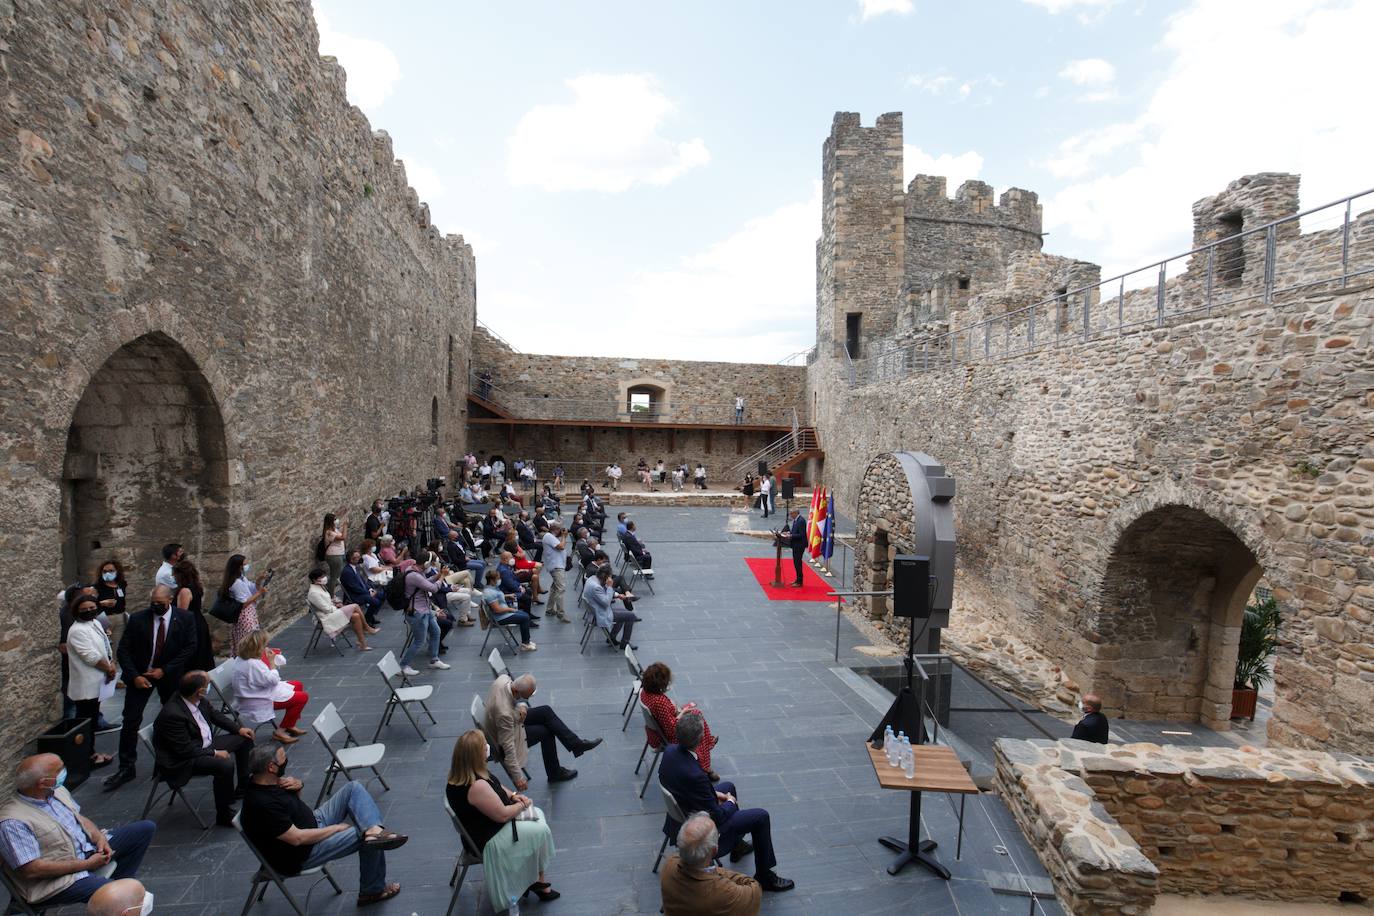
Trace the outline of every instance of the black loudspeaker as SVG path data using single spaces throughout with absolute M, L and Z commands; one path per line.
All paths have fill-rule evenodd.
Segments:
M 894 560 L 892 584 L 893 588 L 892 604 L 894 617 L 928 619 L 931 615 L 930 562 L 928 557 L 911 555 L 897 555 Z
M 790 478 L 784 478 L 781 482 L 781 498 L 785 501 L 790 500 L 794 498 L 794 481 Z
M 765 460 L 759 459 L 757 466 L 758 476 L 761 477 L 766 475 L 768 471 L 768 466 Z

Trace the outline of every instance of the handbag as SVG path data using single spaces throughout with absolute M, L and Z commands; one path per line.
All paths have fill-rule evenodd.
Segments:
M 237 623 L 243 607 L 242 603 L 229 594 L 220 591 L 209 610 L 210 616 L 232 625 Z

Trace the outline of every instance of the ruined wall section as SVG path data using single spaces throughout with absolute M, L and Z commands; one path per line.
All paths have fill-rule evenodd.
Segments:
M 0 69 L 9 115 L 0 126 L 0 246 L 8 255 L 1 274 L 4 334 L 0 347 L 5 396 L 0 413 L 0 550 L 26 572 L 5 602 L 0 677 L 13 701 L 0 738 L 16 750 L 57 710 L 56 621 L 51 599 L 60 584 L 60 508 L 69 424 L 92 375 L 122 346 L 150 333 L 171 340 L 204 379 L 209 408 L 221 414 L 226 505 L 211 508 L 217 549 L 195 558 L 211 581 L 232 549 L 278 570 L 277 586 L 261 610 L 265 626 L 298 616 L 321 514 L 345 509 L 356 524 L 368 499 L 439 472 L 464 444 L 461 383 L 449 390 L 448 362 L 467 351 L 475 305 L 475 267 L 470 247 L 433 227 L 386 139 L 345 99 L 343 71 L 317 54 L 318 36 L 308 3 L 236 4 L 167 1 L 116 5 L 0 4 Z M 148 593 L 153 569 L 130 570 L 131 608 Z M 157 365 L 130 361 L 131 371 L 159 372 Z M 147 538 L 184 539 L 186 532 L 169 530 Z

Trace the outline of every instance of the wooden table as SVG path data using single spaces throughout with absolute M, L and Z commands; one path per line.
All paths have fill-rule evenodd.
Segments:
M 908 837 L 906 842 L 890 837 L 881 837 L 878 842 L 899 854 L 898 859 L 886 870 L 894 875 L 911 862 L 918 862 L 948 881 L 951 873 L 930 853 L 938 846 L 934 840 L 920 840 L 920 809 L 922 792 L 927 791 L 965 795 L 978 794 L 979 790 L 952 748 L 939 745 L 916 745 L 912 747 L 915 764 L 915 776 L 909 780 L 900 768 L 888 764 L 884 752 L 865 742 L 880 787 L 911 792 Z M 963 819 L 963 801 L 961 797 L 959 824 L 959 843 L 961 847 Z

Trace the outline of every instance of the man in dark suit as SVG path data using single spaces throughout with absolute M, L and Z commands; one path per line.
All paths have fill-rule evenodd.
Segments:
M 536 562 L 542 562 L 542 555 L 543 547 L 535 536 L 535 532 L 529 521 L 529 513 L 526 509 L 520 511 L 516 525 L 518 543 L 530 559 Z
M 638 536 L 636 523 L 632 520 L 626 522 L 626 530 L 623 540 L 626 549 L 635 559 L 639 565 L 644 576 L 650 579 L 654 578 L 652 556 Z
M 254 744 L 254 730 L 216 711 L 204 698 L 210 681 L 207 672 L 191 671 L 181 676 L 176 697 L 165 702 L 154 724 L 153 743 L 158 769 L 169 786 L 181 787 L 196 775 L 212 775 L 216 808 L 216 823 L 222 826 L 229 826 L 235 813 L 232 804 L 235 797 L 235 775 L 240 789 L 247 786 L 249 754 Z M 211 733 L 212 725 L 227 733 L 216 736 Z
M 165 705 L 196 653 L 198 640 L 195 620 L 189 612 L 172 606 L 172 593 L 166 586 L 158 585 L 153 590 L 149 608 L 129 614 L 116 653 L 122 679 L 126 687 L 118 753 L 119 766 L 116 772 L 106 777 L 103 783 L 106 792 L 135 779 L 139 729 L 142 725 L 143 712 L 154 690 Z
M 730 851 L 731 862 L 735 863 L 752 851 L 755 857 L 755 878 L 764 891 L 779 892 L 793 889 L 795 883 L 774 873 L 776 862 L 772 843 L 770 815 L 765 809 L 740 809 L 734 795 L 735 789 L 732 783 L 723 781 L 713 786 L 694 753 L 703 736 L 703 717 L 690 715 L 681 717 L 677 725 L 677 744 L 671 744 L 664 751 L 659 765 L 660 783 L 672 795 L 686 815 L 701 811 L 709 814 L 719 831 L 718 848 Z M 681 827 L 666 817 L 664 834 L 672 835 Z M 752 838 L 752 844 L 744 839 L 747 835 Z
M 340 579 L 346 598 L 345 603 L 357 603 L 364 611 L 364 616 L 368 624 L 375 627 L 378 623 L 377 614 L 384 600 L 384 590 L 372 585 L 361 565 L 361 551 L 355 547 L 349 553 L 348 562 L 343 568 Z
M 441 505 L 436 510 L 433 521 L 433 530 L 434 538 L 442 542 L 447 541 L 450 529 L 450 525 L 447 516 L 447 511 L 445 507 Z
M 807 544 L 807 525 L 797 509 L 791 509 L 789 513 L 790 530 L 789 535 L 789 546 L 791 547 L 795 572 L 795 581 L 791 584 L 795 587 L 803 587 L 803 559 Z
M 1085 715 L 1075 726 L 1071 734 L 1071 738 L 1102 744 L 1109 744 L 1109 723 L 1107 717 L 1101 712 L 1102 704 L 1099 696 L 1089 692 L 1083 696 L 1080 706 Z

